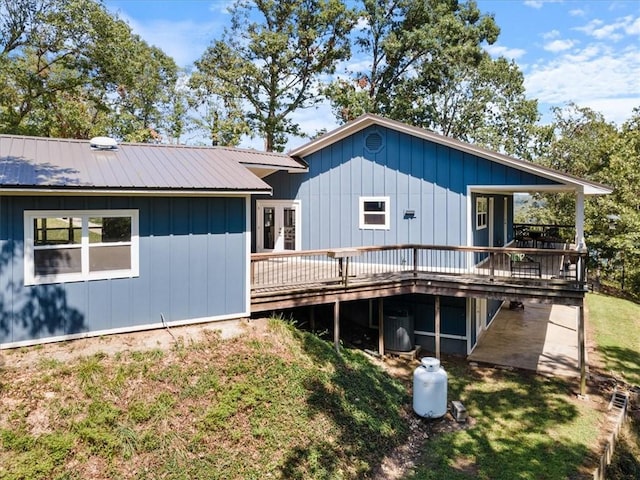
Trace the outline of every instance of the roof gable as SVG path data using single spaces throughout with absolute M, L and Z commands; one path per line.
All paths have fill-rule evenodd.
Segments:
M 450 138 L 427 130 L 371 114 L 366 114 L 318 138 L 289 152 L 292 156 L 304 158 L 316 152 L 332 145 L 371 126 L 376 125 L 400 132 L 485 159 L 518 170 L 541 177 L 550 181 L 559 183 L 575 189 L 583 190 L 586 195 L 598 195 L 612 193 L 612 188 L 535 164 Z

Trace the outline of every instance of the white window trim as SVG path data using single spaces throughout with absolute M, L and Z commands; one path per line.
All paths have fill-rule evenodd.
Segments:
M 484 196 L 476 196 L 476 209 L 475 213 L 476 219 L 476 230 L 479 230 L 487 228 L 488 224 L 489 205 L 488 197 Z M 481 212 L 480 205 L 484 200 L 484 207 Z
M 362 197 L 359 197 L 359 229 L 376 230 L 390 230 L 390 213 L 391 209 L 390 198 L 389 196 L 366 196 Z M 365 202 L 384 202 L 386 207 L 384 212 L 376 212 L 379 214 L 384 214 L 385 218 L 384 224 L 369 224 L 365 223 L 365 218 L 366 214 L 364 210 Z
M 35 285 L 109 279 L 139 277 L 139 210 L 122 209 L 115 210 L 48 210 L 24 211 L 24 285 Z M 51 275 L 35 275 L 34 254 L 34 219 L 42 217 L 78 217 L 82 219 L 82 236 L 80 245 L 81 255 L 82 272 Z M 111 270 L 93 272 L 89 272 L 89 246 L 88 217 L 131 217 L 131 241 L 122 243 L 131 246 L 131 269 Z M 116 246 L 121 243 L 115 242 L 108 245 Z

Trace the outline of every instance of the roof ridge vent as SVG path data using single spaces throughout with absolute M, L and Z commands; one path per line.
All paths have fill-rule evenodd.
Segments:
M 116 140 L 110 137 L 102 136 L 94 137 L 90 140 L 90 148 L 97 150 L 114 150 L 118 148 L 118 144 Z

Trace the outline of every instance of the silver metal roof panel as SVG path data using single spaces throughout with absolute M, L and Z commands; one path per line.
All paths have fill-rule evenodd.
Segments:
M 6 190 L 19 187 L 29 189 L 49 188 L 54 189 L 105 189 L 228 192 L 270 192 L 270 187 L 246 168 L 244 164 L 272 165 L 280 169 L 302 167 L 299 163 L 286 155 L 213 147 L 196 147 L 144 144 L 121 144 L 115 149 L 102 149 L 92 148 L 88 140 L 59 139 L 6 135 L 0 135 L 0 188 Z

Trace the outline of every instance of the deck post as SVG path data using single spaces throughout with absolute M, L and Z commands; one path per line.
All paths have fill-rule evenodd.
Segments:
M 579 189 L 576 193 L 575 218 L 575 226 L 576 230 L 575 243 L 578 251 L 586 249 L 586 244 L 584 236 L 584 191 Z
M 339 328 L 340 324 L 340 301 L 336 300 L 334 303 L 334 345 L 337 352 L 340 353 L 340 332 Z
M 440 296 L 436 296 L 435 299 L 435 352 L 436 358 L 440 359 L 440 327 L 441 319 L 440 310 L 441 312 L 440 303 Z
M 380 356 L 383 357 L 385 353 L 384 348 L 384 315 L 383 313 L 384 301 L 382 297 L 378 297 L 378 314 L 379 344 L 379 348 L 378 346 Z
M 578 322 L 578 358 L 580 374 L 580 395 L 586 395 L 586 362 L 585 339 L 585 324 L 584 305 L 580 305 L 577 310 Z
M 413 250 L 413 275 L 415 279 L 417 277 L 418 269 L 418 251 L 417 247 L 414 247 Z
M 315 306 L 313 305 L 311 305 L 309 314 L 310 326 L 311 331 L 314 332 L 315 330 Z

